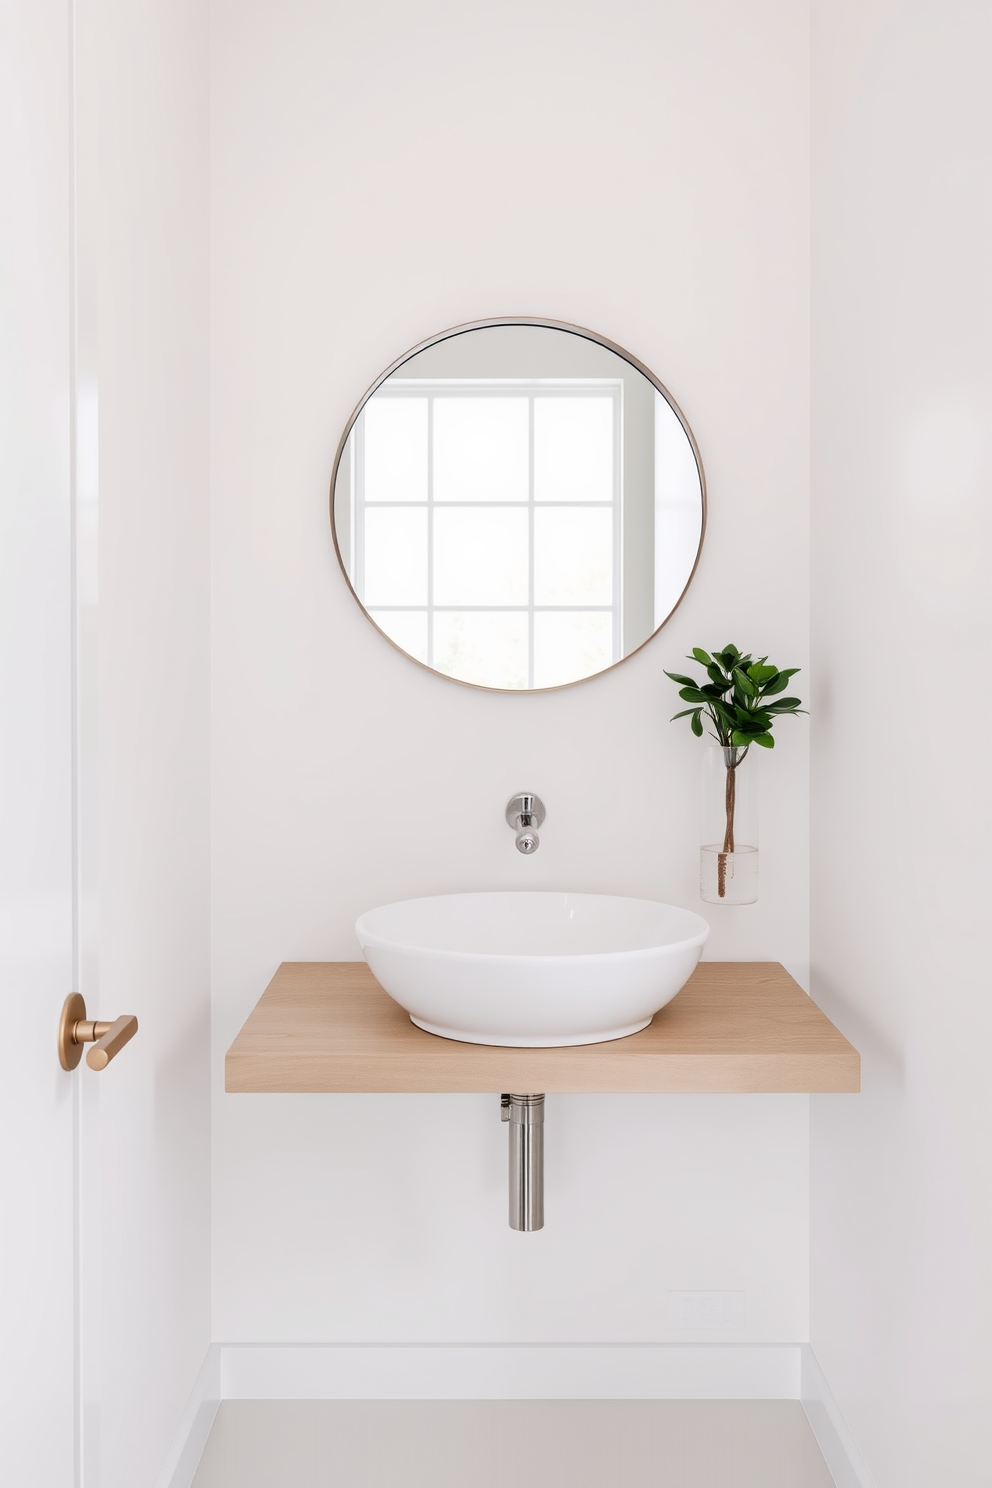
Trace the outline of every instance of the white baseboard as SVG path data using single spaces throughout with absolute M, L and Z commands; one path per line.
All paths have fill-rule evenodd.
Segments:
M 814 1354 L 807 1344 L 746 1345 L 676 1344 L 282 1345 L 214 1344 L 209 1349 L 155 1488 L 190 1488 L 220 1400 L 248 1399 L 444 1399 L 800 1399 L 837 1488 L 876 1488 Z
M 875 1488 L 875 1483 L 853 1438 L 813 1351 L 807 1343 L 800 1346 L 801 1358 L 801 1401 L 836 1488 Z
M 208 1349 L 170 1448 L 156 1481 L 156 1488 L 190 1488 L 221 1399 L 221 1347 L 213 1343 Z
M 801 1389 L 799 1345 L 737 1345 L 483 1344 L 479 1345 L 408 1345 L 278 1346 L 226 1345 L 222 1346 L 221 1385 L 223 1399 L 796 1399 Z

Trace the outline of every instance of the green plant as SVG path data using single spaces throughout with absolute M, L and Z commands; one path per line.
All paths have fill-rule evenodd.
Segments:
M 764 656 L 755 660 L 751 654 L 742 654 L 736 646 L 729 645 L 711 655 L 701 648 L 694 647 L 690 658 L 705 667 L 708 681 L 702 682 L 683 674 L 665 672 L 680 687 L 679 698 L 692 705 L 673 716 L 673 720 L 689 716 L 691 730 L 698 738 L 704 734 L 703 715 L 708 716 L 712 735 L 723 749 L 726 768 L 725 803 L 726 825 L 723 846 L 718 858 L 718 896 L 726 897 L 727 855 L 734 852 L 734 822 L 736 795 L 736 771 L 753 744 L 769 749 L 775 746 L 771 730 L 777 717 L 804 712 L 799 697 L 780 697 L 799 668 L 777 669 Z

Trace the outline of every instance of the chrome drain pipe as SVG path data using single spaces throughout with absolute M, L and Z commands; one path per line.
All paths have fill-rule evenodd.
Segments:
M 545 1094 L 502 1094 L 501 1099 L 501 1119 L 509 1124 L 509 1226 L 516 1231 L 537 1231 L 544 1227 L 544 1132 Z

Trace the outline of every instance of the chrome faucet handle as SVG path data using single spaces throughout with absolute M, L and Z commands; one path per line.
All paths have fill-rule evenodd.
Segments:
M 506 822 L 516 832 L 516 849 L 526 855 L 531 855 L 537 850 L 540 841 L 537 830 L 542 824 L 546 815 L 545 808 L 541 799 L 531 792 L 521 792 L 512 797 L 506 807 Z

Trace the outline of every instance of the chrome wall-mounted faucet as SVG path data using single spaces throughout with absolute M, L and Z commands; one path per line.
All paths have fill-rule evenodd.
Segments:
M 540 841 L 537 830 L 542 824 L 546 816 L 545 808 L 539 797 L 529 792 L 522 792 L 513 796 L 506 806 L 506 822 L 516 832 L 516 849 L 527 856 L 536 852 Z

